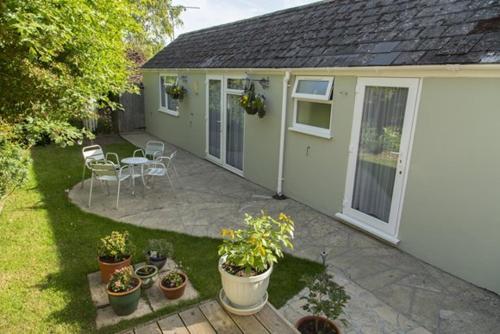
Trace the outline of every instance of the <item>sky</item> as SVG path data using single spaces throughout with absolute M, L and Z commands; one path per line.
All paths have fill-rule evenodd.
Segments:
M 179 5 L 200 7 L 200 9 L 188 9 L 181 15 L 184 25 L 175 29 L 175 36 L 187 32 L 202 29 L 208 27 L 235 21 L 247 18 L 272 12 L 278 10 L 302 5 L 319 1 L 317 0 L 175 0 L 172 4 Z

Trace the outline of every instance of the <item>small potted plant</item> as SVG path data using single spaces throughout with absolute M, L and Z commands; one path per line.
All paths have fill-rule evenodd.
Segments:
M 164 275 L 160 281 L 160 288 L 164 294 L 166 298 L 171 300 L 180 298 L 184 294 L 188 279 L 187 275 L 181 270 L 182 266 L 179 262 L 179 265 L 174 269 L 168 272 Z
M 121 268 L 129 266 L 131 263 L 131 258 L 134 246 L 130 240 L 128 232 L 126 231 L 122 233 L 115 231 L 113 231 L 110 235 L 105 237 L 100 240 L 100 244 L 98 246 L 98 259 L 101 276 L 101 280 L 103 283 L 107 283 L 115 271 Z
M 300 298 L 307 302 L 302 308 L 313 315 L 300 318 L 296 325 L 297 329 L 303 334 L 341 334 L 341 331 L 334 321 L 337 320 L 347 326 L 347 320 L 338 318 L 343 314 L 343 310 L 350 298 L 346 293 L 344 287 L 333 281 L 333 276 L 329 274 L 325 271 L 317 275 L 304 279 L 309 289 L 309 294 Z
M 174 99 L 182 101 L 187 91 L 186 90 L 183 86 L 175 84 L 170 86 L 167 89 L 167 94 Z
M 238 230 L 224 229 L 221 234 L 226 238 L 219 247 L 218 252 L 221 257 L 219 261 L 219 268 L 224 294 L 232 305 L 242 310 L 251 310 L 258 311 L 266 293 L 274 263 L 283 256 L 283 247 L 293 248 L 292 242 L 294 227 L 293 221 L 282 212 L 276 220 L 263 213 L 258 218 L 245 214 L 245 220 L 246 228 Z
M 107 286 L 107 292 L 110 304 L 113 310 L 116 314 L 121 316 L 133 313 L 137 308 L 141 293 L 141 280 L 138 278 L 133 276 L 133 271 L 131 266 L 126 266 L 114 272 Z
M 144 253 L 146 258 L 146 262 L 150 265 L 155 265 L 160 271 L 167 261 L 168 258 L 173 256 L 173 247 L 171 243 L 164 239 L 152 239 L 148 241 L 148 246 Z
M 255 88 L 252 82 L 249 87 L 244 92 L 241 96 L 239 101 L 241 106 L 249 115 L 253 115 L 257 114 L 259 118 L 263 118 L 266 112 L 265 107 L 265 98 L 263 95 L 255 93 Z
M 147 289 L 151 287 L 154 283 L 156 280 L 158 276 L 158 269 L 156 266 L 147 264 L 136 269 L 135 271 L 135 275 L 142 280 L 142 287 L 143 289 Z

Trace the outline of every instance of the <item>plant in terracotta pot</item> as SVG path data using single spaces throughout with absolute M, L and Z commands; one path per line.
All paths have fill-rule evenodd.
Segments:
M 126 266 L 114 272 L 107 286 L 107 292 L 110 304 L 113 310 L 116 314 L 121 316 L 133 313 L 137 308 L 141 293 L 141 280 L 133 275 L 133 270 L 131 266 Z
M 176 268 L 172 270 L 167 272 L 160 281 L 160 288 L 164 294 L 167 299 L 178 299 L 184 294 L 188 279 L 187 275 L 181 269 L 183 264 L 179 263 Z
M 277 219 L 262 213 L 259 217 L 252 217 L 246 213 L 245 218 L 246 228 L 237 230 L 225 229 L 221 232 L 226 238 L 219 247 L 218 252 L 221 257 L 219 261 L 219 269 L 222 283 L 221 300 L 228 311 L 235 313 L 234 309 L 243 311 L 247 315 L 258 312 L 265 305 L 268 284 L 273 268 L 273 263 L 277 262 L 279 258 L 283 257 L 283 247 L 293 248 L 292 242 L 294 227 L 293 221 L 282 212 Z M 231 309 L 224 302 L 222 292 L 230 303 Z
M 169 257 L 173 257 L 173 245 L 165 239 L 148 239 L 148 245 L 144 252 L 146 258 L 146 262 L 150 265 L 155 265 L 160 271 L 167 261 Z
M 156 266 L 152 265 L 143 265 L 145 266 L 138 267 L 135 271 L 135 275 L 142 280 L 142 287 L 143 289 L 147 289 L 151 287 L 157 279 L 159 270 Z
M 329 274 L 325 271 L 317 275 L 304 279 L 309 289 L 309 294 L 300 298 L 307 302 L 302 308 L 313 315 L 300 318 L 296 325 L 297 329 L 303 334 L 341 334 L 341 331 L 334 321 L 337 320 L 347 326 L 347 320 L 338 318 L 343 314 L 343 310 L 350 298 L 346 293 L 344 287 L 333 281 L 333 276 Z
M 98 248 L 98 259 L 101 276 L 101 280 L 103 283 L 107 283 L 115 271 L 119 269 L 131 265 L 131 255 L 133 252 L 134 246 L 130 240 L 128 232 L 126 231 L 122 233 L 121 232 L 113 231 L 110 235 L 101 239 Z

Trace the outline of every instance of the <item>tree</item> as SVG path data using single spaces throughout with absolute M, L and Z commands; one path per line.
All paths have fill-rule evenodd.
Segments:
M 173 25 L 180 23 L 179 16 L 183 7 L 173 7 L 170 0 L 2 0 L 0 4 L 0 127 L 0 142 L 21 143 L 29 146 L 44 136 L 63 145 L 69 145 L 89 134 L 69 124 L 72 120 L 88 118 L 93 115 L 96 105 L 116 107 L 111 98 L 125 91 L 133 91 L 134 87 L 128 79 L 135 66 L 127 57 L 127 50 L 138 49 L 146 54 L 157 51 L 163 40 L 172 35 Z

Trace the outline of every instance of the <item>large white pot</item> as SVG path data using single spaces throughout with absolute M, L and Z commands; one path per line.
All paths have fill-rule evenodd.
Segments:
M 273 269 L 272 264 L 267 271 L 257 276 L 245 277 L 239 277 L 229 273 L 223 269 L 222 264 L 225 262 L 226 256 L 220 258 L 218 267 L 221 275 L 221 280 L 223 289 L 226 296 L 235 307 L 247 308 L 262 302 L 268 287 L 270 276 Z

